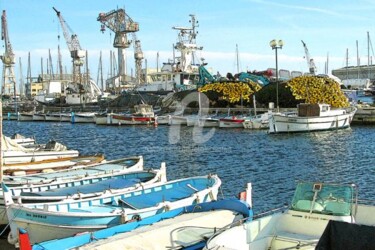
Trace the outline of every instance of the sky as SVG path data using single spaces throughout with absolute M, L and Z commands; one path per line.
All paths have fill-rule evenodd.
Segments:
M 346 66 L 347 62 L 349 66 L 357 65 L 357 40 L 360 64 L 368 64 L 368 54 L 374 58 L 371 39 L 375 39 L 375 0 L 317 0 L 313 1 L 297 0 L 178 0 L 171 1 L 163 0 L 130 0 L 124 1 L 104 0 L 0 0 L 0 10 L 6 10 L 9 36 L 17 61 L 15 66 L 16 80 L 20 78 L 20 58 L 22 63 L 22 77 L 26 79 L 29 51 L 31 56 L 31 71 L 33 76 L 37 76 L 41 71 L 41 58 L 43 58 L 45 72 L 50 48 L 53 66 L 56 70 L 57 60 L 57 48 L 60 44 L 64 68 L 71 69 L 71 60 L 58 18 L 52 7 L 60 11 L 66 22 L 78 37 L 82 48 L 87 50 L 89 66 L 93 79 L 97 80 L 100 51 L 103 55 L 103 69 L 104 79 L 109 73 L 110 50 L 114 50 L 113 43 L 114 35 L 108 28 L 103 34 L 100 30 L 100 24 L 97 20 L 99 13 L 105 13 L 118 8 L 123 8 L 134 21 L 139 23 L 140 29 L 136 35 L 141 42 L 142 50 L 147 60 L 148 68 L 157 68 L 157 53 L 159 53 L 159 63 L 165 62 L 173 57 L 172 46 L 176 43 L 178 31 L 172 29 L 173 26 L 189 26 L 190 14 L 194 14 L 199 22 L 197 44 L 204 47 L 198 54 L 198 58 L 204 58 L 208 68 L 215 72 L 219 71 L 222 75 L 228 72 L 236 73 L 238 66 L 240 71 L 253 70 L 260 71 L 275 67 L 275 51 L 268 45 L 272 39 L 283 40 L 285 45 L 278 52 L 278 68 L 282 69 L 309 72 L 301 39 L 306 43 L 310 56 L 314 59 L 318 73 L 324 73 L 327 59 L 329 71 Z M 127 73 L 134 72 L 133 47 L 127 50 Z M 4 53 L 4 44 L 2 40 L 0 54 Z M 370 38 L 370 49 L 368 49 L 367 33 Z M 236 57 L 236 46 L 238 46 L 238 65 Z M 348 60 L 345 54 L 348 49 Z

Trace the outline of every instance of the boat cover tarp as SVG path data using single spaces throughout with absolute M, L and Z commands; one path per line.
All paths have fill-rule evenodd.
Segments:
M 21 196 L 64 196 L 72 195 L 80 193 L 85 194 L 95 193 L 98 192 L 102 192 L 109 189 L 121 189 L 133 186 L 138 183 L 140 183 L 140 179 L 136 178 L 131 179 L 110 179 L 97 182 L 96 183 L 70 187 L 56 189 L 52 189 L 47 191 L 39 192 L 21 192 Z
M 330 220 L 328 224 L 316 247 L 317 250 L 334 250 L 349 249 L 353 250 L 360 249 L 375 249 L 375 227 L 373 226 L 361 225 L 338 221 L 334 221 Z

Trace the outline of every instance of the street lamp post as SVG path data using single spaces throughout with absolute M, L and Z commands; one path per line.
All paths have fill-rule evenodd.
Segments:
M 278 57 L 277 50 L 282 48 L 284 44 L 282 40 L 276 41 L 276 39 L 274 39 L 270 41 L 270 47 L 273 49 L 271 50 L 275 50 L 276 69 L 276 85 L 277 83 L 276 92 L 276 100 L 277 110 L 279 113 L 279 105 L 278 94 L 279 80 L 278 63 Z

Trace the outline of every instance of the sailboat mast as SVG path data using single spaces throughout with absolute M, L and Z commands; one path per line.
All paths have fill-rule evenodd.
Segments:
M 349 61 L 348 52 L 348 47 L 346 50 L 346 80 L 348 80 L 348 59 Z
M 359 79 L 359 75 L 360 65 L 359 57 L 358 44 L 358 40 L 356 40 L 356 44 L 357 56 L 357 79 Z
M 239 54 L 238 49 L 238 44 L 236 44 L 236 57 L 237 69 L 237 73 L 239 73 L 239 57 L 238 52 Z
M 370 72 L 369 68 L 370 62 L 370 41 L 369 32 L 367 32 L 367 43 L 368 53 L 368 57 L 367 68 L 368 78 L 370 78 Z

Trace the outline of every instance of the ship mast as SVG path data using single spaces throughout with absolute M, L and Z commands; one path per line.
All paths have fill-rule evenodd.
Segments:
M 193 14 L 190 14 L 191 19 L 189 22 L 191 23 L 191 27 L 179 27 L 177 26 L 171 27 L 176 30 L 179 30 L 178 39 L 179 40 L 176 44 L 174 48 L 181 52 L 180 58 L 177 57 L 177 59 L 180 64 L 180 71 L 191 73 L 193 71 L 192 64 L 196 64 L 195 60 L 196 57 L 195 52 L 204 48 L 201 46 L 197 46 L 196 41 L 197 32 L 195 28 L 199 27 L 198 22 Z

